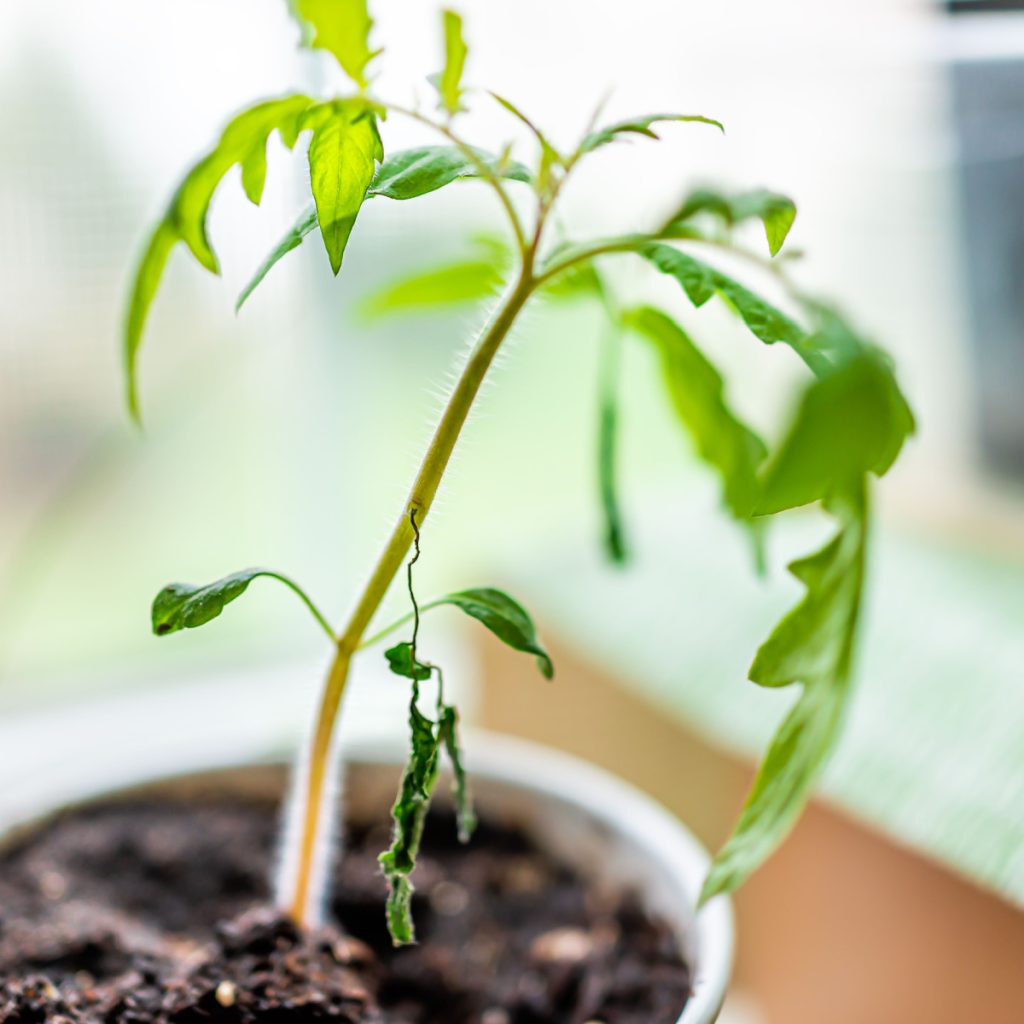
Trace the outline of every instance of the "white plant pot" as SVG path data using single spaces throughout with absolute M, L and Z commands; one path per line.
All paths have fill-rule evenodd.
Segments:
M 703 847 L 673 816 L 641 792 L 605 772 L 572 757 L 526 741 L 479 731 L 468 731 L 465 743 L 474 794 L 481 813 L 520 825 L 543 848 L 575 867 L 592 885 L 621 887 L 637 892 L 647 909 L 674 928 L 693 975 L 693 993 L 677 1024 L 710 1024 L 717 1019 L 728 986 L 733 950 L 733 923 L 729 900 L 719 896 L 697 914 L 693 909 L 709 860 Z M 93 785 L 79 772 L 74 782 L 36 778 L 37 793 L 48 793 L 48 803 L 35 806 L 31 821 L 0 808 L 0 834 L 21 831 L 73 799 L 77 801 L 144 792 L 255 792 L 281 799 L 287 787 L 287 767 L 277 759 L 246 765 L 226 764 L 222 751 L 207 751 L 187 745 L 179 764 L 168 774 L 165 757 L 148 766 L 140 757 L 121 776 L 125 785 L 111 791 L 109 770 L 98 772 Z M 387 813 L 405 755 L 402 743 L 394 738 L 353 737 L 346 744 L 348 814 L 359 820 Z M 446 799 L 447 787 L 438 787 L 438 800 Z

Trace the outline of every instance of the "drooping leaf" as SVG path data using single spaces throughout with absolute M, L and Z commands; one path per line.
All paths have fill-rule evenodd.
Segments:
M 831 364 L 817 348 L 807 331 L 776 307 L 715 267 L 667 245 L 655 243 L 640 246 L 637 251 L 661 271 L 677 279 L 693 306 L 700 307 L 717 293 L 736 312 L 755 336 L 766 344 L 784 343 L 791 347 L 815 373 L 827 372 Z
M 383 159 L 383 151 L 374 115 L 363 104 L 347 100 L 333 100 L 313 108 L 304 116 L 303 126 L 314 129 L 309 149 L 309 161 L 311 186 L 321 232 L 334 274 L 338 273 L 351 231 L 375 173 L 377 161 Z
M 805 392 L 790 431 L 766 470 L 755 513 L 770 514 L 842 493 L 859 483 L 868 472 L 882 477 L 895 460 L 907 436 L 914 431 L 914 417 L 885 358 L 877 350 L 866 347 L 812 383 Z
M 437 781 L 439 758 L 439 729 L 417 709 L 418 683 L 414 681 L 409 714 L 411 741 L 410 755 L 402 777 L 398 794 L 392 809 L 393 833 L 391 846 L 378 857 L 389 888 L 386 910 L 388 928 L 395 947 L 416 941 L 411 911 L 411 901 L 414 889 L 410 876 L 414 868 L 422 837 L 423 828 L 431 797 Z
M 751 681 L 774 688 L 799 683 L 804 690 L 773 739 L 730 838 L 716 856 L 702 888 L 701 904 L 718 893 L 734 890 L 771 854 L 792 828 L 835 741 L 850 688 L 850 673 L 863 589 L 866 539 L 866 509 L 862 480 L 850 492 L 830 498 L 828 506 L 840 523 L 838 532 L 821 550 L 792 564 L 789 569 L 807 588 L 802 601 L 785 616 L 759 651 L 750 670 Z
M 461 98 L 462 94 L 461 83 L 467 52 L 466 44 L 462 34 L 462 18 L 452 10 L 442 11 L 445 47 L 445 64 L 437 83 L 442 107 L 453 116 L 462 109 Z
M 318 223 L 315 205 L 310 205 L 269 254 L 240 293 L 236 302 L 237 313 L 255 289 L 262 281 L 273 266 L 289 252 L 298 247 L 306 236 L 317 228 Z
M 603 521 L 604 548 L 609 559 L 616 565 L 626 564 L 628 553 L 618 493 L 617 459 L 619 428 L 619 385 L 622 339 L 621 323 L 618 318 L 605 335 L 600 356 L 598 411 L 598 490 Z
M 331 52 L 348 76 L 363 90 L 368 86 L 367 68 L 372 59 L 381 52 L 370 49 L 369 37 L 373 22 L 369 14 L 366 0 L 291 0 L 296 13 L 312 30 L 307 45 Z
M 765 190 L 759 190 L 731 195 L 701 189 L 691 193 L 658 234 L 663 237 L 677 237 L 677 231 L 686 237 L 692 220 L 701 215 L 711 215 L 730 228 L 746 220 L 755 219 L 762 220 L 771 256 L 775 256 L 781 249 L 796 217 L 796 207 L 792 200 L 783 195 Z
M 723 378 L 682 328 L 664 313 L 651 307 L 643 307 L 626 312 L 626 323 L 654 343 L 660 357 L 664 382 L 678 418 L 693 440 L 698 455 L 717 471 L 722 481 L 725 504 L 738 519 L 745 520 L 752 514 L 758 495 L 757 470 L 768 452 L 760 438 L 736 417 L 725 401 Z
M 475 830 L 477 822 L 458 736 L 458 714 L 455 706 L 442 704 L 439 710 L 439 720 L 440 740 L 446 751 L 452 766 L 452 788 L 455 800 L 458 835 L 460 842 L 467 843 Z
M 361 308 L 364 315 L 373 318 L 393 313 L 474 302 L 493 297 L 501 288 L 506 278 L 512 259 L 511 251 L 500 240 L 481 237 L 475 240 L 480 255 L 474 258 L 466 259 L 420 271 L 392 282 L 379 291 L 367 297 Z
M 665 113 L 640 116 L 627 119 L 596 130 L 586 135 L 580 145 L 579 150 L 582 155 L 616 141 L 624 135 L 638 135 L 657 140 L 659 136 L 652 130 L 652 125 L 661 122 L 693 122 L 711 125 L 718 128 L 724 133 L 724 126 L 716 120 L 698 115 L 689 115 Z
M 554 667 L 550 657 L 539 642 L 533 622 L 526 610 L 507 594 L 495 588 L 476 588 L 453 593 L 431 602 L 431 606 L 446 604 L 455 606 L 482 624 L 506 644 L 516 650 L 533 654 L 543 675 L 550 680 L 554 674 Z
M 262 577 L 276 579 L 294 592 L 303 602 L 322 628 L 333 641 L 333 631 L 320 611 L 304 591 L 291 579 L 275 571 L 261 568 L 250 568 L 229 575 L 209 584 L 199 586 L 182 583 L 169 584 L 162 589 L 153 601 L 151 615 L 153 633 L 159 637 L 185 629 L 196 628 L 220 616 L 226 605 L 240 597 L 255 578 Z
M 409 642 L 401 642 L 385 651 L 385 656 L 392 672 L 400 676 L 418 681 L 426 681 L 432 673 L 432 667 L 416 659 L 413 644 Z
M 459 179 L 480 177 L 480 168 L 476 162 L 456 147 L 436 145 L 418 147 L 397 152 L 386 159 L 378 170 L 369 188 L 370 194 L 400 200 L 415 198 L 439 189 Z M 525 166 L 514 161 L 504 161 L 482 150 L 473 148 L 473 152 L 480 164 L 496 176 L 523 182 L 530 182 L 530 172 Z
M 158 288 L 169 254 L 178 241 L 183 241 L 200 264 L 213 273 L 219 273 L 219 264 L 207 235 L 207 215 L 214 192 L 228 171 L 236 164 L 241 164 L 243 187 L 250 200 L 257 205 L 261 200 L 266 170 L 266 144 L 271 133 L 276 129 L 287 147 L 294 146 L 302 117 L 313 101 L 308 96 L 291 95 L 257 104 L 232 119 L 211 151 L 193 166 L 176 191 L 164 216 L 151 235 L 135 273 L 131 290 L 124 335 L 124 359 L 128 407 L 134 419 L 140 419 L 136 374 L 138 354 L 149 309 Z

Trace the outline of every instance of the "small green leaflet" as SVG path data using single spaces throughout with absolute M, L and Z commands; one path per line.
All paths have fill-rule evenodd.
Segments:
M 617 458 L 619 427 L 619 384 L 622 341 L 620 324 L 612 324 L 602 342 L 598 405 L 598 491 L 604 526 L 603 538 L 605 551 L 613 564 L 622 565 L 629 559 L 617 487 Z
M 657 140 L 659 136 L 652 129 L 653 124 L 661 122 L 693 122 L 711 125 L 719 128 L 724 134 L 724 126 L 716 120 L 698 115 L 666 114 L 651 114 L 627 119 L 586 134 L 580 145 L 578 152 L 582 155 L 614 142 L 624 135 L 638 135 Z
M 298 596 L 333 642 L 333 631 L 325 618 L 305 592 L 293 580 L 275 571 L 261 568 L 251 568 L 237 572 L 206 585 L 199 586 L 181 583 L 169 584 L 161 590 L 153 601 L 151 615 L 153 633 L 159 637 L 185 629 L 196 628 L 220 616 L 226 605 L 240 597 L 255 578 L 264 577 L 275 579 L 284 584 Z
M 551 169 L 556 166 L 564 166 L 566 161 L 533 120 L 511 101 L 495 92 L 489 92 L 493 99 L 526 127 L 536 139 L 540 147 L 540 160 L 538 172 L 537 188 L 538 192 L 544 192 L 550 179 Z
M 481 167 L 496 177 L 525 182 L 531 181 L 529 170 L 520 163 L 499 158 L 482 150 L 473 148 L 471 156 L 456 147 L 436 145 L 418 147 L 397 152 L 384 162 L 370 185 L 369 194 L 400 200 L 415 198 L 439 189 L 459 179 L 481 177 Z
M 261 201 L 266 172 L 266 143 L 275 129 L 288 149 L 294 146 L 303 114 L 313 102 L 308 96 L 292 95 L 260 103 L 242 112 L 229 122 L 215 147 L 190 170 L 175 193 L 167 211 L 150 238 L 134 276 L 127 314 L 123 345 L 128 407 L 133 419 L 140 420 L 136 373 L 138 354 L 149 309 L 157 290 L 171 250 L 180 240 L 185 243 L 199 263 L 213 273 L 219 273 L 218 261 L 207 236 L 206 224 L 208 211 L 214 192 L 228 171 L 236 164 L 241 164 L 243 189 L 255 205 Z
M 661 311 L 650 307 L 642 307 L 625 313 L 626 323 L 654 343 L 659 353 L 665 385 L 679 420 L 691 436 L 699 456 L 717 471 L 722 480 L 725 504 L 738 519 L 745 520 L 752 514 L 758 495 L 757 471 L 767 453 L 764 443 L 733 414 L 725 400 L 723 378 L 679 325 Z
M 400 676 L 417 681 L 424 681 L 430 678 L 433 670 L 431 666 L 421 662 L 416 659 L 412 642 L 403 641 L 385 651 L 385 656 L 392 672 Z
M 386 158 L 378 168 L 366 192 L 366 198 L 381 196 L 398 200 L 415 198 L 441 188 L 455 181 L 479 177 L 479 167 L 456 147 L 424 146 L 397 152 Z M 304 238 L 318 226 L 316 207 L 311 205 L 302 214 L 264 261 L 239 296 L 236 308 L 240 308 L 274 265 L 289 252 L 298 247 Z M 529 182 L 529 170 L 515 161 L 506 161 L 480 150 L 473 150 L 480 161 L 493 173 L 511 180 Z
M 462 109 L 461 100 L 462 93 L 461 81 L 468 49 L 462 34 L 462 18 L 452 10 L 442 11 L 445 47 L 445 64 L 437 82 L 437 87 L 440 94 L 441 105 L 451 117 Z
M 361 312 L 370 319 L 389 314 L 478 301 L 495 296 L 504 284 L 512 258 L 510 250 L 499 240 L 480 236 L 475 241 L 480 253 L 478 257 L 466 259 L 420 271 L 390 283 L 379 291 L 367 297 L 361 305 Z
M 297 16 L 311 27 L 312 35 L 307 44 L 313 48 L 320 48 L 332 53 L 348 76 L 363 90 L 368 86 L 367 68 L 372 59 L 382 51 L 370 49 L 369 36 L 373 23 L 368 11 L 366 0 L 291 0 Z
M 636 250 L 662 272 L 676 278 L 694 307 L 700 307 L 716 294 L 720 295 L 740 317 L 755 336 L 767 345 L 782 342 L 790 346 L 815 373 L 827 372 L 832 365 L 817 348 L 807 332 L 788 316 L 732 278 L 706 263 L 667 245 L 649 242 Z
M 867 473 L 883 476 L 895 460 L 907 436 L 915 430 L 914 417 L 883 354 L 867 346 L 810 385 L 804 395 L 791 430 L 766 470 L 755 514 L 771 514 L 845 492 L 864 478 Z
M 863 587 L 867 520 L 862 480 L 849 494 L 832 496 L 827 506 L 840 522 L 839 532 L 819 552 L 790 564 L 790 570 L 807 589 L 802 601 L 786 615 L 759 650 L 750 671 L 751 681 L 774 688 L 800 683 L 804 689 L 772 741 L 733 832 L 712 863 L 699 899 L 702 904 L 717 894 L 734 890 L 773 852 L 795 823 L 836 737 L 850 688 L 849 680 Z
M 376 170 L 376 162 L 383 159 L 383 151 L 374 115 L 361 103 L 343 100 L 336 100 L 313 107 L 304 117 L 303 127 L 312 127 L 313 135 L 309 149 L 309 162 L 311 185 L 321 232 L 334 274 L 339 272 L 345 248 L 352 229 Z
M 759 219 L 763 224 L 770 253 L 774 257 L 782 248 L 796 217 L 796 207 L 792 200 L 783 195 L 765 190 L 756 190 L 731 196 L 704 189 L 691 193 L 658 234 L 662 237 L 673 238 L 678 231 L 684 237 L 688 236 L 692 219 L 703 214 L 713 216 L 730 228 L 748 219 Z

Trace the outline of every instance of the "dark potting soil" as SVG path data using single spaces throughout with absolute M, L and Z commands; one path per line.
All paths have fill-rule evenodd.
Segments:
M 688 997 L 691 976 L 667 927 L 648 918 L 629 897 L 600 899 L 571 871 L 536 849 L 522 833 L 483 823 L 468 847 L 457 844 L 450 816 L 439 814 L 429 820 L 416 879 L 415 914 L 420 945 L 393 950 L 382 918 L 385 887 L 375 859 L 388 840 L 387 829 L 353 830 L 335 877 L 329 926 L 304 935 L 267 906 L 277 813 L 263 803 L 146 801 L 97 805 L 68 813 L 0 854 L 0 1021 L 4 1024 L 173 1024 L 334 1021 L 357 1024 L 674 1024 Z

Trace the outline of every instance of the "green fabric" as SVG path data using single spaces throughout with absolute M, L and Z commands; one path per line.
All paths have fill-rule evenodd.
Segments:
M 856 671 L 858 689 L 839 746 L 820 784 L 821 792 L 855 816 L 1024 906 L 1024 560 L 1005 560 L 880 527 L 872 540 L 863 642 Z M 812 549 L 828 529 L 824 518 L 811 513 L 792 516 L 770 537 L 771 571 L 759 582 L 752 573 L 749 540 L 704 499 L 632 520 L 636 560 L 625 572 L 602 565 L 593 536 L 552 537 L 543 558 L 531 559 L 529 572 L 514 569 L 515 585 L 550 639 L 557 637 L 726 748 L 747 757 L 758 756 L 795 694 L 760 689 L 745 680 L 753 653 L 779 615 L 797 599 L 800 587 L 783 571 L 786 560 Z

